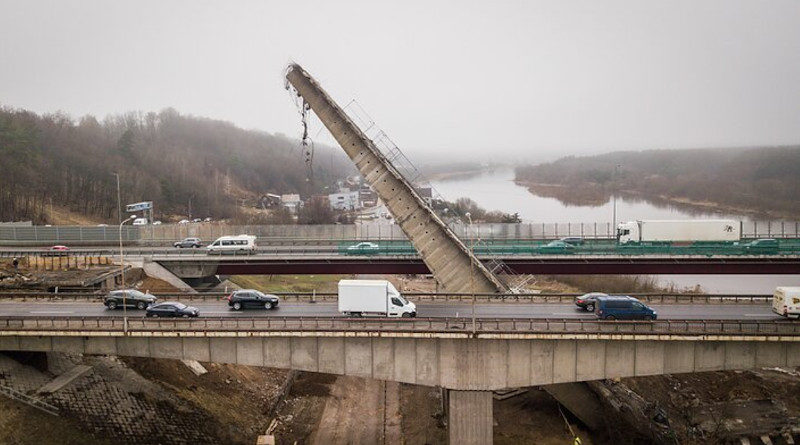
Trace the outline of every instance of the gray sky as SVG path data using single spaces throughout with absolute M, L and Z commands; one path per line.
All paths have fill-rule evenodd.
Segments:
M 800 143 L 800 2 L 795 0 L 643 1 L 401 1 L 379 5 L 376 1 L 66 1 L 0 0 L 0 103 L 41 112 L 62 110 L 76 117 L 87 113 L 99 116 L 131 110 L 155 111 L 170 106 L 186 113 L 228 120 L 242 127 L 299 135 L 298 114 L 283 86 L 282 70 L 291 59 L 303 64 L 343 106 L 355 97 L 404 150 L 417 158 L 432 154 L 487 160 L 503 156 L 526 159 L 634 148 L 730 146 Z

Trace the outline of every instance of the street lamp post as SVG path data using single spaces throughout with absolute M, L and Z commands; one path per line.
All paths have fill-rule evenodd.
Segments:
M 613 184 L 612 193 L 612 202 L 613 200 L 612 209 L 613 207 L 612 214 L 612 229 L 616 234 L 616 226 L 617 228 L 616 219 L 616 190 L 617 192 L 616 180 L 619 167 L 621 167 L 621 164 L 616 164 L 614 169 L 614 173 L 612 177 L 612 186 Z
M 123 289 L 123 321 L 124 331 L 127 335 L 127 307 L 126 300 L 127 292 L 124 291 L 125 284 L 124 269 L 125 269 L 124 260 L 123 244 L 122 235 L 122 228 L 123 224 L 127 222 L 136 218 L 136 215 L 131 215 L 130 217 L 120 222 L 119 227 L 119 237 L 120 259 L 120 266 L 121 286 Z
M 474 263 L 471 262 L 470 267 L 470 289 L 472 296 L 471 310 L 472 326 L 472 332 L 474 336 L 476 332 L 476 314 L 475 312 L 476 298 L 474 290 Z M 466 212 L 465 215 L 467 217 L 469 224 L 469 237 L 472 237 L 472 229 L 473 225 L 470 212 Z M 471 248 L 474 257 L 475 254 L 474 247 L 476 244 L 473 240 Z

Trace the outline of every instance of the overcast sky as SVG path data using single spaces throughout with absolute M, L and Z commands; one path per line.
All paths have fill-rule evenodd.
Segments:
M 156 111 L 169 106 L 186 113 L 232 121 L 239 126 L 298 136 L 300 127 L 296 108 L 283 86 L 282 71 L 290 59 L 301 63 L 342 106 L 355 98 L 405 151 L 418 158 L 431 153 L 482 160 L 509 158 L 535 159 L 573 153 L 590 153 L 621 149 L 789 144 L 800 142 L 800 0 L 652 1 L 401 1 L 385 4 L 375 1 L 68 1 L 0 0 L 0 104 L 43 112 L 62 110 L 76 117 L 87 113 L 99 116 L 131 110 Z

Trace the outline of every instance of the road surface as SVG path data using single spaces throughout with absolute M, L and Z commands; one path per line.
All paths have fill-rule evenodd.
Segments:
M 775 320 L 783 318 L 772 312 L 770 305 L 744 304 L 738 305 L 734 304 L 716 305 L 712 304 L 668 305 L 651 305 L 658 313 L 659 319 L 754 320 Z M 198 308 L 202 317 L 280 317 L 317 316 L 321 317 L 340 316 L 336 303 L 282 303 L 273 311 L 250 309 L 242 311 L 234 311 L 228 308 L 227 301 L 200 301 L 189 304 Z M 0 317 L 5 316 L 72 317 L 123 316 L 123 309 L 110 310 L 98 302 L 0 302 Z M 571 304 L 523 304 L 475 304 L 475 315 L 479 318 L 548 318 L 595 319 L 594 314 L 583 311 Z M 417 303 L 418 317 L 472 317 L 472 305 L 447 303 L 448 304 Z M 142 317 L 146 311 L 128 308 L 127 315 L 131 317 Z

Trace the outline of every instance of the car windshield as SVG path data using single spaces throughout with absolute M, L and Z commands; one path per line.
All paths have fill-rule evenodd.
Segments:
M 140 291 L 136 290 L 131 290 L 130 292 L 130 296 L 133 297 L 143 297 L 146 295 Z
M 179 303 L 172 303 L 172 305 L 178 309 L 185 309 L 187 306 L 185 304 Z
M 256 290 L 257 291 L 253 291 L 251 292 L 260 297 L 264 297 L 265 295 L 265 294 L 261 292 Z

